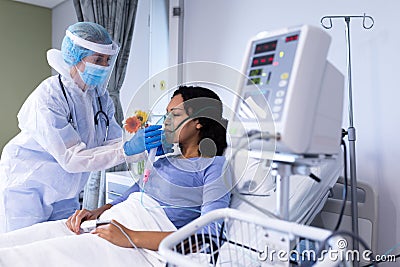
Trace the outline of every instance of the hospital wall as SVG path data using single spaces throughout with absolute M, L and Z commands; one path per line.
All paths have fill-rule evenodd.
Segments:
M 375 1 L 355 0 L 320 1 L 306 0 L 299 1 L 291 0 L 272 1 L 256 0 L 245 1 L 239 0 L 208 0 L 196 1 L 186 0 L 184 14 L 184 61 L 208 60 L 226 64 L 234 68 L 240 69 L 244 53 L 248 39 L 261 31 L 267 31 L 295 25 L 308 24 L 320 27 L 320 19 L 325 15 L 361 15 L 365 12 L 375 18 L 375 26 L 370 30 L 362 29 L 362 20 L 355 20 L 351 22 L 354 122 L 357 132 L 356 148 L 358 179 L 369 183 L 377 190 L 379 197 L 379 246 L 381 254 L 400 241 L 400 181 L 399 177 L 400 141 L 398 134 L 400 130 L 399 118 L 400 108 L 399 102 L 400 94 L 397 69 L 400 61 L 399 43 L 400 37 L 398 26 L 398 11 L 400 7 L 398 0 Z M 344 73 L 346 73 L 346 59 L 345 26 L 343 21 L 334 21 L 334 27 L 327 32 L 333 37 L 328 59 Z M 348 125 L 347 100 L 345 106 L 343 127 L 347 129 Z
M 50 68 L 46 60 L 46 52 L 51 46 L 51 10 L 46 8 L 39 7 L 8 0 L 0 0 L 0 56 L 1 60 L 0 71 L 0 95 L 0 153 L 8 141 L 20 131 L 17 125 L 17 114 L 22 104 L 28 96 L 40 82 L 50 74 Z

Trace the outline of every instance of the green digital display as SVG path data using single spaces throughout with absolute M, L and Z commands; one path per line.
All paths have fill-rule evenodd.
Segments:
M 254 69 L 250 71 L 249 76 L 250 77 L 254 76 L 258 76 L 262 74 L 262 69 Z
M 252 78 L 248 80 L 248 85 L 253 84 L 253 83 L 257 85 L 258 84 L 260 84 L 261 80 L 261 78 Z

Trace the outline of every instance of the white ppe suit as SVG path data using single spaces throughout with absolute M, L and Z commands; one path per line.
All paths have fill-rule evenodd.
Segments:
M 104 142 L 106 130 L 104 117 L 100 115 L 98 126 L 95 126 L 94 117 L 99 108 L 99 104 L 94 90 L 88 90 L 84 92 L 70 79 L 62 78 L 68 103 L 64 96 L 57 76 L 52 76 L 42 82 L 27 99 L 18 114 L 19 127 L 22 131 L 10 141 L 4 148 L 0 163 L 0 232 L 9 231 L 45 221 L 67 218 L 79 207 L 78 197 L 88 179 L 90 172 L 109 168 L 123 162 L 125 158 L 122 146 L 122 131 L 114 118 L 114 107 L 108 92 L 100 97 L 102 108 L 109 118 L 110 124 L 106 142 Z M 72 123 L 68 122 L 71 113 Z

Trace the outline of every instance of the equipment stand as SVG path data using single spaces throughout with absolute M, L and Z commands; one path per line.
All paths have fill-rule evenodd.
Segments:
M 364 29 L 370 29 L 374 26 L 374 21 L 372 17 L 365 14 L 362 16 L 325 16 L 321 19 L 321 23 L 324 28 L 328 29 L 332 28 L 332 19 L 340 18 L 345 20 L 346 27 L 347 59 L 347 66 L 348 74 L 347 78 L 348 82 L 349 104 L 349 118 L 348 137 L 350 157 L 350 167 L 351 189 L 351 199 L 352 207 L 351 205 L 352 217 L 352 229 L 353 233 L 357 236 L 359 235 L 358 224 L 358 216 L 357 193 L 356 164 L 356 154 L 355 150 L 356 132 L 353 122 L 352 90 L 351 61 L 350 31 L 350 22 L 351 18 L 363 18 L 363 25 Z M 353 237 L 353 249 L 359 252 L 359 244 L 357 240 Z M 354 260 L 354 267 L 360 266 L 358 262 Z M 325 25 L 324 21 L 329 19 L 329 25 Z M 370 26 L 367 25 L 367 18 L 370 22 Z

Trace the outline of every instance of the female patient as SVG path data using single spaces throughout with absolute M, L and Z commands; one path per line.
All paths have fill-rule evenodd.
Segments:
M 174 94 L 167 108 L 167 116 L 164 124 L 166 141 L 180 144 L 181 155 L 161 158 L 155 162 L 148 183 L 140 181 L 132 187 L 119 199 L 98 209 L 92 211 L 84 210 L 77 211 L 66 221 L 46 222 L 5 234 L 0 236 L 0 266 L 5 266 L 25 263 L 31 266 L 36 264 L 43 266 L 47 265 L 94 264 L 108 265 L 122 259 L 127 263 L 134 259 L 136 264 L 143 259 L 148 263 L 155 260 L 138 255 L 138 250 L 126 249 L 134 246 L 157 251 L 160 241 L 174 231 L 203 214 L 215 209 L 224 208 L 229 206 L 231 182 L 226 179 L 224 173 L 225 159 L 222 155 L 227 146 L 226 137 L 226 121 L 222 117 L 222 102 L 214 92 L 206 88 L 181 86 Z M 104 219 L 113 219 L 110 224 L 99 226 L 89 234 L 79 234 L 81 223 L 87 220 L 99 218 Z

